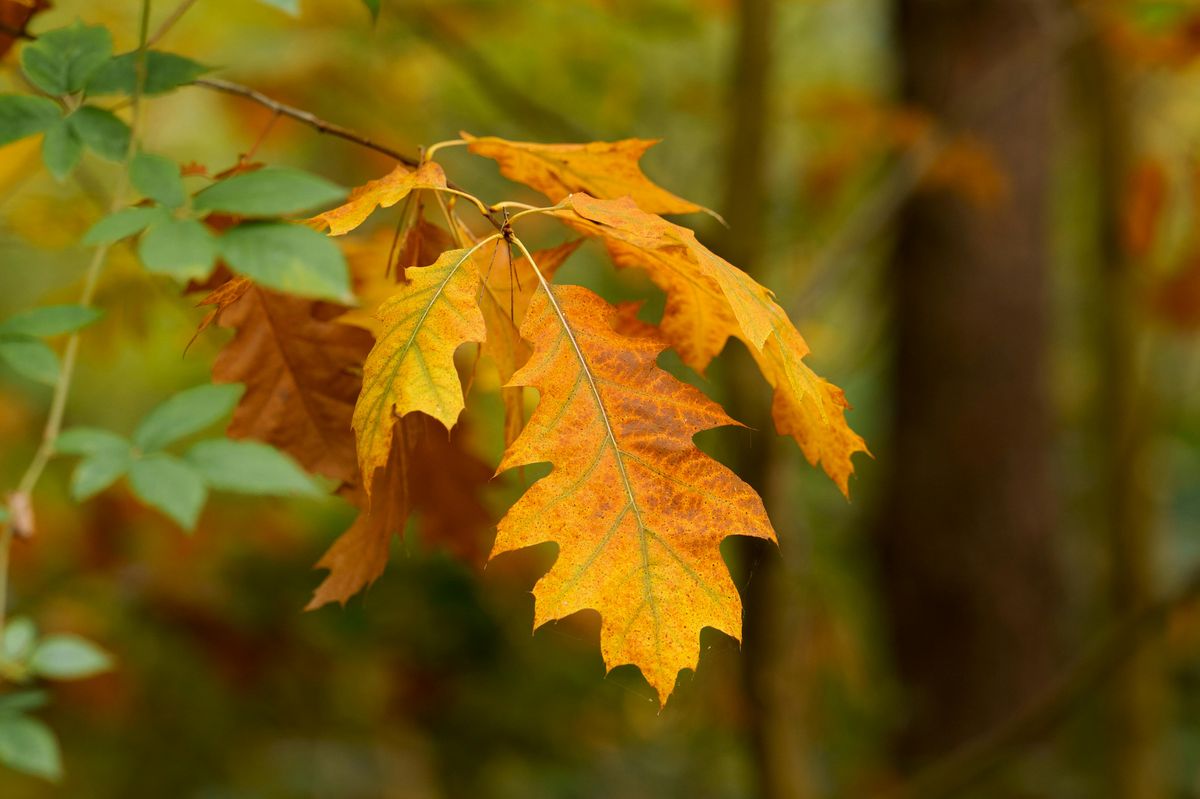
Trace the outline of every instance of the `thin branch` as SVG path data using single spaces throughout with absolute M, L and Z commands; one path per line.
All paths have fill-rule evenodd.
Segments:
M 153 34 L 149 36 L 146 42 L 146 48 L 151 47 L 164 37 L 181 17 L 198 1 L 196 0 L 182 0 L 176 7 L 163 21 Z
M 306 124 L 321 133 L 346 140 L 389 157 L 408 166 L 415 168 L 420 165 L 419 160 L 385 145 L 379 144 L 364 136 L 349 129 L 323 119 L 310 112 L 278 101 L 256 90 L 246 86 L 218 78 L 201 78 L 194 81 L 192 85 L 248 99 L 281 115 Z
M 1023 745 L 1030 743 L 1049 733 L 1069 716 L 1075 707 L 1139 651 L 1140 647 L 1164 630 L 1174 613 L 1200 600 L 1200 569 L 1196 569 L 1176 591 L 1131 613 L 1115 625 L 1064 671 L 1046 691 L 1005 722 L 920 772 L 909 783 L 883 795 L 882 799 L 945 799 L 966 790 L 1019 756 Z

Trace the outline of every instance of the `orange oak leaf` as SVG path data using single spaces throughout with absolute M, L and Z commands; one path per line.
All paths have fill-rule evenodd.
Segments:
M 233 278 L 208 295 L 200 304 L 216 306 L 208 320 L 235 331 L 234 336 L 218 355 L 213 366 L 213 381 L 243 383 L 246 387 L 228 428 L 229 437 L 262 440 L 292 455 L 306 470 L 343 481 L 355 478 L 357 471 L 351 415 L 361 382 L 359 371 L 372 342 L 369 333 L 334 321 L 347 309 L 335 304 L 299 298 L 257 286 L 245 278 Z
M 424 414 L 412 413 L 402 419 L 394 437 L 387 465 L 374 474 L 373 502 L 359 486 L 344 485 L 341 493 L 361 510 L 356 520 L 334 543 L 315 566 L 329 571 L 306 608 L 312 610 L 333 601 L 345 604 L 348 599 L 374 582 L 386 569 L 392 536 L 403 534 L 410 515 L 417 515 L 424 545 L 447 548 L 464 561 L 477 563 L 481 559 L 483 535 L 493 522 L 480 497 L 491 476 L 491 469 L 463 447 L 461 427 L 451 435 L 437 422 Z
M 844 421 L 849 406 L 841 390 L 819 377 L 803 361 L 810 349 L 769 290 L 700 244 L 692 231 L 640 210 L 630 199 L 602 200 L 575 193 L 569 200 L 570 209 L 555 213 L 572 227 L 586 234 L 603 237 L 616 265 L 643 269 L 668 297 L 660 327 L 665 338 L 689 366 L 701 373 L 722 349 L 730 335 L 744 341 L 774 391 L 773 418 L 780 433 L 793 436 L 811 464 L 820 465 L 847 496 L 854 453 L 867 451 L 865 443 Z
M 475 256 L 478 272 L 484 277 L 480 306 L 485 321 L 486 335 L 483 351 L 496 365 L 501 382 L 506 385 L 518 369 L 525 364 L 531 352 L 530 345 L 520 336 L 519 327 L 526 314 L 531 299 L 539 284 L 535 273 L 525 257 L 514 258 L 506 242 L 499 241 L 478 249 Z M 511 444 L 524 426 L 524 391 L 522 387 L 505 385 L 500 389 L 505 411 L 505 446 Z M 578 248 L 583 240 L 579 239 L 558 246 L 532 253 L 535 262 L 548 281 L 561 266 Z
M 352 416 L 362 481 L 369 491 L 375 470 L 388 462 L 396 419 L 417 410 L 429 414 L 451 430 L 464 407 L 463 389 L 454 361 L 455 351 L 463 344 L 485 340 L 484 319 L 477 302 L 479 276 L 470 248 L 445 252 L 430 266 L 407 270 L 408 282 L 397 287 L 396 293 L 382 303 L 376 312 L 381 331 L 363 367 L 363 386 Z
M 625 337 L 612 329 L 618 311 L 590 291 L 578 286 L 559 286 L 536 292 L 520 333 L 535 346 L 531 360 L 514 376 L 513 384 L 536 387 L 542 397 L 526 429 L 504 455 L 501 470 L 549 461 L 554 469 L 530 488 L 500 522 L 493 554 L 555 541 L 560 550 L 554 566 L 535 586 L 535 626 L 590 608 L 601 615 L 601 648 L 607 667 L 635 663 L 665 703 L 681 670 L 698 664 L 700 630 L 708 625 L 740 639 L 742 604 L 719 551 L 720 542 L 731 534 L 776 539 L 759 496 L 733 473 L 700 451 L 691 440 L 701 430 L 735 424 L 712 400 L 658 368 L 654 361 L 665 345 L 658 337 Z
M 596 197 L 615 199 L 627 195 L 644 211 L 662 214 L 681 214 L 707 210 L 700 206 L 681 198 L 654 184 L 642 171 L 639 165 L 640 157 L 659 140 L 629 139 L 613 142 L 594 142 L 583 144 L 542 144 L 509 141 L 495 137 L 476 137 L 462 132 L 471 152 L 497 161 L 503 176 L 537 190 L 553 202 L 558 202 L 574 192 L 584 192 Z
M 358 227 L 378 208 L 388 208 L 405 199 L 415 190 L 446 188 L 446 178 L 442 169 L 436 162 L 426 162 L 416 169 L 400 164 L 384 177 L 371 181 L 353 190 L 345 204 L 317 215 L 307 222 L 316 229 L 328 229 L 329 235 L 340 236 Z

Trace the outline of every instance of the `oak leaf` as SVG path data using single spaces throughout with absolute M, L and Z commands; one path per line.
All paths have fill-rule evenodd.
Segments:
M 370 585 L 384 572 L 388 561 L 392 536 L 403 534 L 410 515 L 418 515 L 423 543 L 430 547 L 444 547 L 464 561 L 477 563 L 481 559 L 483 535 L 493 522 L 479 495 L 491 476 L 491 469 L 464 448 L 461 426 L 450 436 L 438 422 L 420 413 L 409 414 L 401 420 L 393 440 L 387 465 L 375 473 L 371 502 L 359 485 L 345 485 L 340 492 L 361 510 L 355 522 L 337 539 L 315 566 L 330 572 L 315 591 L 307 609 L 314 609 L 335 600 L 341 604 Z
M 329 235 L 340 236 L 358 227 L 378 208 L 388 208 L 403 200 L 416 190 L 446 188 L 446 178 L 441 166 L 434 162 L 425 162 L 415 169 L 402 164 L 398 165 L 388 174 L 353 190 L 345 204 L 317 215 L 307 222 L 316 229 L 328 229 Z
M 654 283 L 666 292 L 667 299 L 661 326 L 663 335 L 688 366 L 702 373 L 731 335 L 745 342 L 769 384 L 774 388 L 773 417 L 780 433 L 794 437 L 811 464 L 820 465 L 846 495 L 854 453 L 866 450 L 865 442 L 847 426 L 844 415 L 849 406 L 841 390 L 819 377 L 803 361 L 810 349 L 767 289 L 699 243 L 692 231 L 640 210 L 630 199 L 602 200 L 575 193 L 559 217 L 579 231 L 603 238 L 616 265 L 644 269 Z
M 479 275 L 470 249 L 446 251 L 430 266 L 407 270 L 408 283 L 398 286 L 395 294 L 381 304 L 375 313 L 381 329 L 363 368 L 363 386 L 353 414 L 359 464 L 364 486 L 371 487 L 374 471 L 388 462 L 396 418 L 418 410 L 428 414 L 451 430 L 464 407 L 463 389 L 454 361 L 455 351 L 463 344 L 485 340 L 484 319 L 477 302 Z
M 705 210 L 703 207 L 674 195 L 650 181 L 639 166 L 640 159 L 658 140 L 630 139 L 613 142 L 592 142 L 584 144 L 544 144 L 509 141 L 495 137 L 476 137 L 462 132 L 471 152 L 497 161 L 503 176 L 537 190 L 555 203 L 575 192 L 584 192 L 596 197 L 614 199 L 628 195 L 644 211 L 661 214 L 682 214 Z
M 536 292 L 520 333 L 535 346 L 531 360 L 515 375 L 512 384 L 535 387 L 542 397 L 526 429 L 504 454 L 501 470 L 549 461 L 554 469 L 530 488 L 501 521 L 492 555 L 547 542 L 557 543 L 560 552 L 552 568 L 535 586 L 535 626 L 590 608 L 601 615 L 601 649 L 608 668 L 629 662 L 639 666 L 664 703 L 673 689 L 679 670 L 698 664 L 700 628 L 711 626 L 739 639 L 741 628 L 741 602 L 720 553 L 719 544 L 729 534 L 775 539 L 760 497 L 734 474 L 699 450 L 691 439 L 700 431 L 736 423 L 699 391 L 656 367 L 655 360 L 665 345 L 657 336 L 625 337 L 612 328 L 618 312 L 586 288 L 563 286 Z
M 216 306 L 209 320 L 236 331 L 234 336 L 218 355 L 213 366 L 213 382 L 243 383 L 246 387 L 228 428 L 229 437 L 262 440 L 293 456 L 305 469 L 343 482 L 355 478 L 357 471 L 351 416 L 361 383 L 359 372 L 372 340 L 366 332 L 335 321 L 347 309 L 335 304 L 295 297 L 258 286 L 244 278 L 233 278 L 208 295 L 200 304 Z

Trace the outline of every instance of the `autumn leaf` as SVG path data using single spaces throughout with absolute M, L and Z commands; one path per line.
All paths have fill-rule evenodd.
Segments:
M 680 670 L 698 664 L 700 628 L 711 626 L 739 639 L 741 628 L 741 602 L 721 556 L 719 542 L 730 534 L 775 539 L 760 498 L 738 477 L 695 447 L 692 438 L 698 431 L 736 423 L 703 394 L 659 369 L 654 361 L 665 345 L 656 337 L 624 337 L 612 328 L 616 309 L 583 287 L 564 286 L 537 292 L 520 331 L 534 346 L 533 358 L 514 376 L 513 384 L 536 387 L 542 397 L 526 429 L 504 455 L 501 470 L 548 461 L 554 469 L 522 496 L 500 523 L 492 555 L 552 541 L 560 548 L 554 567 L 535 585 L 535 626 L 590 608 L 601 613 L 601 649 L 608 668 L 627 663 L 637 664 L 664 703 Z
M 438 422 L 418 412 L 405 416 L 399 423 L 386 466 L 375 472 L 371 502 L 359 486 L 345 485 L 341 493 L 361 510 L 358 517 L 348 530 L 339 537 L 315 566 L 330 572 L 316 590 L 307 610 L 335 601 L 344 604 L 348 599 L 374 582 L 386 569 L 393 535 L 402 535 L 409 518 L 415 512 L 420 518 L 420 529 L 425 546 L 446 548 L 466 562 L 479 562 L 483 535 L 493 522 L 479 496 L 491 477 L 491 469 L 463 447 L 461 427 L 450 436 Z
M 477 269 L 483 278 L 483 290 L 479 306 L 485 320 L 486 338 L 482 350 L 496 365 L 501 382 L 507 384 L 519 368 L 525 364 L 531 353 L 530 345 L 520 335 L 519 328 L 538 285 L 536 274 L 525 257 L 513 258 L 507 242 L 498 241 L 492 245 L 482 247 L 475 254 Z M 522 387 L 505 385 L 500 389 L 505 411 L 505 446 L 511 445 L 524 425 L 524 391 Z M 582 244 L 582 238 L 559 246 L 532 253 L 535 262 L 547 280 L 551 279 L 564 262 Z
M 242 383 L 247 386 L 227 430 L 230 437 L 262 440 L 293 456 L 305 469 L 343 482 L 355 479 L 357 472 L 351 417 L 361 382 L 359 372 L 372 340 L 365 331 L 334 321 L 346 311 L 341 305 L 295 297 L 260 287 L 244 278 L 234 278 L 206 297 L 201 304 L 215 306 L 213 317 L 220 326 L 235 329 L 235 335 L 219 353 L 213 365 L 213 382 Z
M 579 231 L 604 238 L 616 265 L 643 269 L 668 296 L 661 325 L 663 336 L 689 366 L 702 373 L 731 335 L 745 342 L 769 384 L 774 388 L 773 417 L 780 433 L 794 437 L 811 464 L 820 465 L 847 496 L 853 453 L 866 451 L 865 442 L 848 427 L 843 414 L 849 407 L 841 390 L 816 375 L 803 361 L 810 348 L 768 291 L 740 270 L 701 245 L 692 231 L 638 209 L 629 199 L 598 200 L 579 193 L 570 197 L 570 208 L 557 215 Z
M 380 305 L 375 315 L 381 324 L 378 338 L 364 365 L 363 388 L 353 413 L 353 427 L 356 433 L 358 458 L 364 485 L 370 486 L 374 471 L 388 461 L 396 417 L 416 411 L 425 412 L 451 429 L 464 407 L 463 390 L 454 362 L 454 353 L 463 343 L 484 341 L 485 333 L 484 319 L 476 301 L 479 277 L 470 249 L 446 251 L 433 265 L 407 270 L 408 283 L 399 286 L 395 294 Z
M 574 192 L 584 192 L 595 197 L 613 199 L 628 196 L 644 211 L 660 214 L 681 214 L 707 210 L 665 190 L 650 181 L 639 166 L 640 159 L 658 140 L 628 139 L 615 142 L 594 142 L 583 144 L 541 144 L 509 141 L 495 137 L 476 137 L 462 132 L 471 152 L 497 161 L 504 176 L 535 189 L 556 203 Z
M 384 177 L 369 182 L 353 190 L 345 204 L 317 215 L 307 222 L 316 229 L 327 229 L 331 236 L 340 236 L 358 227 L 378 208 L 388 208 L 405 199 L 415 190 L 445 188 L 447 184 L 443 169 L 436 162 L 426 162 L 416 169 L 400 164 Z

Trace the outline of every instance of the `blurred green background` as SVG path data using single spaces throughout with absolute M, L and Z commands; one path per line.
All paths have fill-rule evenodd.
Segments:
M 1200 564 L 1200 238 L 1195 234 L 1200 181 L 1200 13 L 1186 3 L 908 0 L 384 0 L 377 23 L 359 0 L 301 0 L 298 15 L 252 0 L 198 0 L 160 44 L 237 81 L 407 152 L 465 131 L 539 142 L 663 138 L 644 165 L 669 190 L 725 213 L 730 230 L 697 216 L 700 234 L 775 292 L 811 344 L 813 368 L 845 390 L 875 458 L 858 457 L 850 504 L 792 443 L 771 433 L 725 431 L 702 442 L 763 491 L 781 541 L 778 551 L 730 539 L 724 548 L 747 606 L 745 646 L 708 629 L 698 672 L 685 673 L 665 710 L 632 666 L 604 675 L 595 617 L 577 617 L 531 632 L 531 586 L 554 556 L 550 549 L 505 556 L 478 571 L 420 545 L 419 519 L 378 584 L 346 606 L 301 613 L 321 575 L 310 567 L 354 515 L 343 502 L 213 498 L 190 539 L 118 487 L 79 507 L 67 499 L 67 464 L 54 463 L 36 498 L 40 535 L 15 547 L 10 606 L 48 629 L 85 633 L 119 658 L 115 673 L 56 689 L 46 718 L 62 738 L 68 777 L 58 788 L 0 770 L 0 797 L 260 797 L 850 797 L 887 795 L 1045 696 L 1106 630 L 1182 584 Z M 992 763 L 959 796 L 1147 798 L 1200 796 L 1200 609 L 1179 601 L 1045 723 L 1025 715 L 1019 738 L 984 745 Z M 144 274 L 125 245 L 112 252 L 99 295 L 107 317 L 86 335 L 67 420 L 128 432 L 147 410 L 180 389 L 204 382 L 226 332 L 211 331 L 187 348 L 202 312 L 170 282 Z M 73 301 L 88 256 L 78 238 L 103 213 L 115 166 L 88 160 L 73 181 L 55 183 L 28 140 L 0 149 L 0 317 L 37 304 Z M 238 98 L 190 87 L 146 104 L 146 147 L 219 172 L 256 145 L 271 113 Z M 287 120 L 276 121 L 255 154 L 354 186 L 389 170 L 389 160 Z M 6 371 L 0 377 L 0 471 L 9 485 L 33 456 L 49 393 Z M 79 19 L 111 28 L 120 52 L 136 45 L 138 2 L 58 0 L 31 23 L 34 33 Z M 649 281 L 608 268 L 601 248 L 589 243 L 560 275 L 617 299 L 649 296 L 648 315 L 662 307 Z M 700 385 L 758 430 L 769 406 L 767 387 L 739 379 L 746 355 L 734 350 Z M 537 197 L 502 180 L 493 163 L 454 149 L 441 158 L 451 177 L 488 201 Z M 467 420 L 476 452 L 493 465 L 502 447 L 497 402 L 484 378 Z M 514 477 L 495 480 L 487 498 L 498 517 L 522 489 Z M 14 49 L 3 60 L 4 91 L 21 90 Z M 914 796 L 947 795 L 922 782 Z M 156 0 L 156 21 L 176 5 Z

